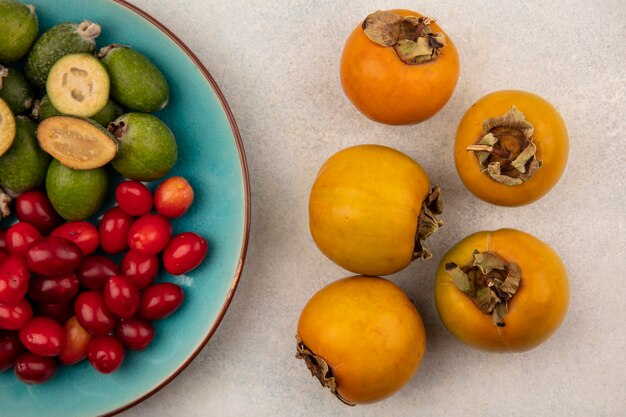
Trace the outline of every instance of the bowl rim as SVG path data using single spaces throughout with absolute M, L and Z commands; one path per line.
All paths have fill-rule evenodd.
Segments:
M 125 0 L 111 0 L 137 14 L 156 27 L 172 40 L 191 60 L 201 72 L 214 91 L 228 119 L 238 151 L 243 180 L 245 206 L 243 236 L 239 259 L 228 293 L 218 315 L 207 333 L 199 344 L 186 360 L 154 388 L 135 399 L 113 410 L 101 415 L 101 417 L 108 417 L 118 414 L 131 408 L 155 394 L 179 375 L 195 358 L 207 344 L 219 326 L 226 313 L 232 300 L 240 280 L 246 256 L 249 241 L 251 213 L 250 194 L 250 182 L 247 161 L 242 139 L 233 114 L 220 88 L 208 70 L 194 52 L 174 33 L 152 16 L 141 9 Z

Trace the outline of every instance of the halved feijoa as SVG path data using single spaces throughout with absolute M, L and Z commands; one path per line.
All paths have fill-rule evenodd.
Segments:
M 149 113 L 159 110 L 166 106 L 169 98 L 169 89 L 166 79 L 160 71 L 149 59 L 139 52 L 129 47 L 113 44 L 101 49 L 98 54 L 110 75 L 111 83 L 111 94 L 113 98 L 125 107 L 132 110 Z
M 172 132 L 165 123 L 153 115 L 141 113 L 128 113 L 121 116 L 111 123 L 108 128 L 119 141 L 119 150 L 115 158 L 112 162 L 112 166 L 117 172 L 130 179 L 141 181 L 151 181 L 161 178 L 169 172 L 176 162 L 178 153 L 176 140 Z
M 78 170 L 87 170 L 97 168 L 105 165 L 115 157 L 117 150 L 117 143 L 114 137 L 101 126 L 91 120 L 65 116 L 54 116 L 45 119 L 39 125 L 37 131 L 37 138 L 42 149 L 66 166 Z
M 34 97 L 32 88 L 22 73 L 17 69 L 0 65 L 0 99 L 4 100 L 10 108 L 14 114 L 24 114 L 32 105 Z
M 48 167 L 50 163 L 51 157 L 40 148 L 36 136 L 36 132 L 37 124 L 25 116 L 18 116 L 15 118 L 16 128 L 16 133 L 13 143 L 6 153 L 0 157 L 0 186 L 11 194 L 20 194 L 40 186 L 44 184 Z
M 53 160 L 48 168 L 46 180 L 46 191 L 55 210 L 65 219 L 71 221 L 80 221 L 92 216 L 100 209 L 104 200 L 108 184 L 108 177 L 105 168 L 98 168 L 90 170 L 74 170 L 63 165 L 58 160 Z
M 51 67 L 46 83 L 46 89 L 49 100 L 57 110 L 64 114 L 85 117 L 90 117 L 98 113 L 108 102 L 110 81 L 107 71 L 97 58 L 87 53 L 65 55 Z
M 0 0 L 0 62 L 7 63 L 13 62 L 22 58 L 28 51 L 35 40 L 38 33 L 38 21 L 34 6 L 24 4 L 14 0 Z
M 106 127 L 111 122 L 123 114 L 123 108 L 113 100 L 109 99 L 105 106 L 96 114 L 90 117 L 90 119 L 100 124 L 101 126 Z M 50 101 L 46 94 L 41 100 L 35 102 L 32 110 L 31 117 L 36 120 L 40 121 L 53 116 L 64 115 L 57 109 L 56 109 Z
M 79 24 L 69 23 L 63 23 L 53 27 L 42 35 L 34 44 L 28 55 L 25 66 L 25 75 L 34 85 L 40 88 L 45 88 L 48 75 L 50 70 L 56 61 L 66 55 L 76 53 L 94 53 L 96 43 L 95 39 L 99 36 L 101 29 L 98 24 L 86 20 Z
M 0 99 L 0 156 L 4 154 L 8 150 L 12 144 L 15 138 L 16 130 L 15 118 L 9 107 L 4 100 Z

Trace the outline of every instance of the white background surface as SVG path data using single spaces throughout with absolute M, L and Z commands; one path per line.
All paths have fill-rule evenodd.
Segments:
M 246 147 L 252 186 L 252 235 L 242 281 L 227 316 L 209 344 L 184 373 L 156 395 L 127 412 L 123 416 L 438 416 L 623 416 L 626 403 L 626 316 L 625 246 L 626 80 L 626 4 L 624 0 L 512 1 L 349 1 L 273 0 L 269 1 L 133 0 L 171 29 L 200 57 L 220 85 L 235 114 Z M 315 247 L 308 230 L 308 193 L 320 164 L 335 151 L 358 143 L 382 143 L 399 149 L 416 159 L 444 190 L 446 226 L 428 242 L 435 256 L 390 277 L 407 291 L 423 316 L 428 337 L 427 352 L 419 372 L 404 390 L 382 403 L 352 408 L 340 404 L 312 378 L 301 361 L 294 359 L 296 322 L 302 307 L 315 291 L 335 279 L 349 275 L 326 259 Z M 474 231 L 512 226 L 529 232 L 550 244 L 560 254 L 570 273 L 571 302 L 566 321 L 554 337 L 538 348 L 523 354 L 488 354 L 463 346 L 446 331 L 435 312 L 433 297 L 433 270 L 449 246 Z M 344 41 L 355 26 L 372 10 L 401 7 L 411 8 L 437 19 L 459 48 L 462 73 L 455 93 L 446 107 L 432 119 L 415 127 L 390 127 L 371 122 L 358 113 L 344 95 L 339 80 L 339 62 Z M 545 97 L 559 109 L 569 129 L 571 146 L 568 168 L 559 184 L 539 202 L 517 209 L 500 208 L 481 202 L 464 188 L 455 171 L 452 154 L 455 129 L 464 111 L 476 100 L 490 91 L 511 88 L 529 90 Z

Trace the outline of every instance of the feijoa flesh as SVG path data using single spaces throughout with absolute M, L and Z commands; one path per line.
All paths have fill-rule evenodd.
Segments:
M 141 113 L 128 113 L 121 116 L 109 125 L 109 129 L 119 142 L 119 149 L 115 159 L 111 162 L 114 169 L 122 175 L 132 180 L 145 181 L 151 181 L 161 178 L 169 172 L 176 162 L 178 153 L 176 140 L 172 132 L 165 123 L 153 115 Z
M 0 0 L 0 62 L 4 63 L 8 63 L 16 61 L 26 55 L 37 36 L 38 32 L 38 21 L 34 6 L 24 4 L 14 0 Z
M 31 108 L 34 98 L 33 89 L 21 72 L 17 69 L 0 65 L 0 99 L 3 99 L 10 108 L 14 114 L 24 114 Z
M 46 179 L 46 189 L 49 198 L 55 210 L 65 219 L 69 221 L 80 221 L 92 216 L 100 209 L 104 200 L 108 184 L 108 178 L 104 167 L 90 170 L 74 170 L 65 166 L 56 160 L 52 160 L 48 169 Z
M 121 45 L 113 44 L 101 49 L 98 55 L 108 72 L 111 80 L 111 96 L 123 106 L 131 110 L 148 113 L 157 111 L 166 106 L 169 99 L 169 88 L 166 80 L 161 72 L 146 56 L 131 48 Z
M 67 55 L 58 60 L 51 68 L 46 83 L 46 89 L 47 95 L 54 107 L 64 114 L 82 117 L 91 117 L 103 109 L 108 100 L 110 83 L 107 71 L 95 56 L 84 53 Z
M 16 125 L 16 133 L 13 143 L 6 153 L 0 159 L 0 186 L 13 194 L 20 194 L 38 187 L 44 184 L 48 167 L 52 158 L 39 147 L 36 136 L 36 131 L 37 125 L 27 117 L 18 115 L 15 119 Z
M 81 53 L 94 53 L 96 44 L 95 39 L 99 36 L 101 29 L 98 24 L 86 20 L 79 24 L 69 23 L 63 23 L 53 27 L 42 35 L 35 43 L 29 53 L 26 61 L 25 70 L 26 77 L 36 86 L 40 88 L 45 88 L 48 75 L 51 68 L 59 59 L 68 54 Z
M 8 150 L 12 144 L 14 140 L 16 132 L 16 127 L 15 118 L 9 107 L 4 100 L 0 99 L 0 156 L 4 154 Z
M 88 170 L 104 166 L 115 157 L 117 150 L 117 143 L 115 139 L 108 131 L 98 124 L 88 119 L 84 119 L 67 116 L 52 116 L 41 121 L 38 126 L 37 135 L 40 147 L 64 165 L 75 170 Z

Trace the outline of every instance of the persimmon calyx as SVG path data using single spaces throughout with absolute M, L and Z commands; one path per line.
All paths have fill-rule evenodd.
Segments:
M 525 115 L 513 105 L 506 114 L 487 119 L 483 123 L 483 135 L 476 144 L 468 146 L 466 150 L 475 152 L 479 162 L 481 171 L 497 182 L 511 186 L 519 185 L 531 179 L 537 169 L 542 166 L 542 162 L 536 157 L 537 148 L 533 141 L 534 127 L 530 122 L 525 119 Z
M 445 269 L 452 277 L 453 284 L 461 291 L 471 298 L 478 308 L 486 314 L 491 314 L 495 325 L 499 327 L 505 327 L 504 319 L 508 312 L 508 301 L 514 296 L 518 289 L 522 278 L 519 266 L 514 263 L 507 263 L 503 258 L 492 252 L 480 252 L 476 249 L 473 253 L 473 264 L 459 267 L 455 262 L 446 263 Z
M 307 367 L 313 376 L 317 378 L 320 381 L 321 385 L 327 388 L 343 403 L 350 406 L 355 406 L 356 404 L 351 403 L 345 399 L 338 393 L 336 381 L 328 364 L 324 359 L 314 354 L 303 342 L 299 335 L 296 335 L 297 345 L 297 349 L 296 358 L 304 360 Z
M 414 260 L 420 258 L 425 260 L 431 258 L 432 254 L 429 249 L 424 246 L 424 241 L 439 229 L 443 225 L 443 221 L 436 216 L 443 214 L 443 204 L 441 194 L 441 188 L 436 185 L 422 203 L 422 207 L 418 219 L 418 225 L 416 234 L 414 251 L 412 259 Z
M 440 54 L 440 49 L 446 45 L 446 38 L 444 32 L 433 32 L 429 25 L 434 21 L 428 17 L 403 16 L 387 11 L 376 11 L 366 17 L 362 25 L 365 35 L 372 41 L 382 46 L 393 47 L 400 60 L 409 65 L 415 65 L 436 60 Z

